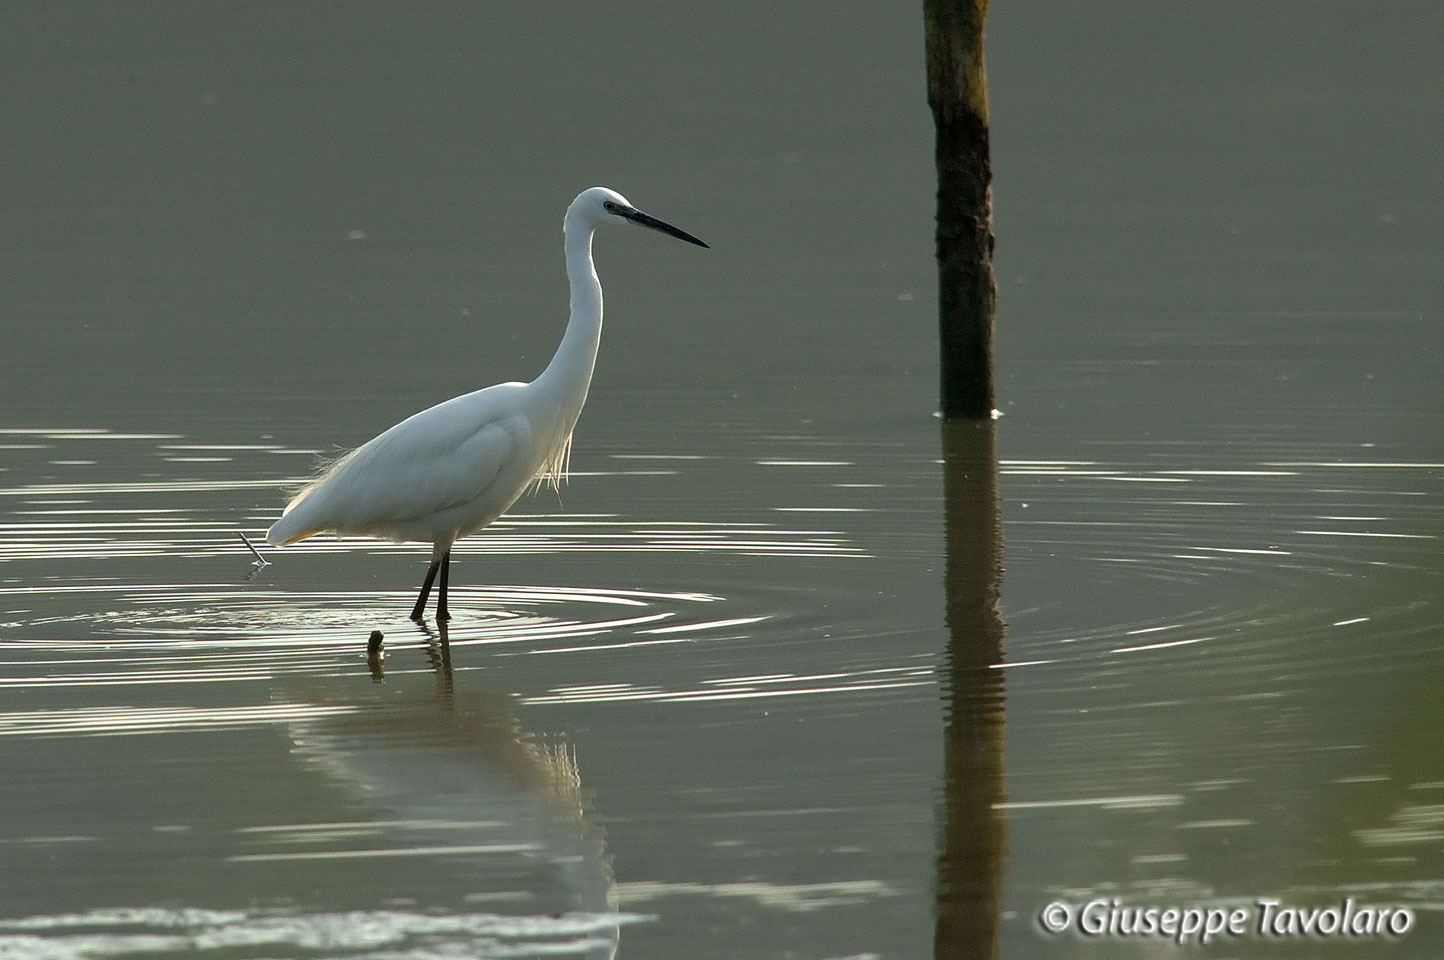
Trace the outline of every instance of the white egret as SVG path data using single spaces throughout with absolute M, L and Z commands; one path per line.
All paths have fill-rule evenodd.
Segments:
M 623 196 L 605 187 L 584 190 L 569 206 L 564 219 L 565 262 L 570 286 L 570 318 L 560 344 L 546 368 L 530 383 L 506 382 L 450 399 L 411 416 L 327 466 L 292 499 L 265 538 L 271 545 L 284 546 L 323 532 L 432 543 L 431 561 L 411 617 L 421 620 L 434 581 L 440 573 L 437 620 L 449 620 L 446 596 L 452 543 L 487 526 L 511 506 L 532 483 L 557 485 L 565 477 L 573 429 L 586 400 L 599 345 L 603 313 L 602 290 L 591 255 L 592 235 L 601 224 L 623 221 L 642 225 L 706 248 L 706 243 L 633 207 Z

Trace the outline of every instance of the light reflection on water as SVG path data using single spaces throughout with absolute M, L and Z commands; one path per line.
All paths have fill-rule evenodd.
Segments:
M 398 956 L 422 943 L 521 956 L 615 951 L 618 930 L 698 902 L 741 903 L 801 916 L 874 904 L 918 905 L 916 875 L 851 875 L 845 861 L 823 877 L 746 879 L 768 842 L 729 826 L 707 855 L 732 867 L 718 876 L 670 877 L 643 853 L 648 808 L 568 742 L 523 734 L 517 714 L 559 730 L 618 727 L 613 737 L 645 755 L 658 721 L 625 721 L 636 710 L 686 711 L 685 734 L 725 754 L 730 735 L 773 716 L 847 723 L 955 692 L 951 716 L 972 714 L 963 754 L 986 758 L 1001 749 L 1002 679 L 1009 681 L 1009 777 L 986 767 L 969 775 L 998 781 L 950 810 L 988 837 L 1003 817 L 1018 858 L 1065 835 L 1106 865 L 1111 832 L 1137 838 L 1101 882 L 1059 864 L 1049 887 L 1010 893 L 1000 877 L 950 876 L 962 903 L 1021 913 L 1045 893 L 1215 897 L 1216 837 L 1243 845 L 1266 824 L 1279 777 L 1323 779 L 1326 791 L 1385 791 L 1349 815 L 1347 833 L 1363 847 L 1417 865 L 1439 831 L 1424 769 L 1382 768 L 1347 733 L 1313 730 L 1322 686 L 1342 670 L 1393 677 L 1416 659 L 1437 587 L 1437 463 L 1351 455 L 1202 461 L 1184 450 L 1142 445 L 1095 458 L 1003 460 L 999 468 L 1012 590 L 1004 590 L 1008 642 L 958 673 L 936 636 L 939 612 L 900 611 L 887 592 L 937 573 L 935 458 L 794 436 L 795 455 L 754 454 L 730 468 L 759 471 L 755 511 L 657 518 L 560 510 L 511 516 L 460 549 L 483 577 L 510 556 L 586 564 L 556 583 L 459 583 L 445 663 L 433 635 L 406 622 L 411 574 L 387 582 L 419 548 L 364 540 L 323 540 L 268 554 L 273 566 L 254 571 L 235 531 L 262 527 L 306 451 L 240 443 L 179 465 L 165 458 L 210 446 L 175 436 L 38 431 L 12 452 L 0 502 L 12 505 L 0 529 L 3 674 L 0 744 L 227 735 L 285 739 L 289 760 L 342 793 L 320 817 L 245 823 L 203 836 L 194 822 L 157 823 L 153 829 L 218 870 L 258 870 L 237 893 L 191 900 L 205 906 L 286 901 L 234 911 L 36 913 L 0 927 L 0 947 L 168 952 L 296 950 L 328 933 L 339 956 Z M 869 814 L 866 803 L 760 803 L 735 784 L 705 790 L 660 780 L 647 786 L 685 809 L 689 789 L 699 798 L 685 822 L 831 823 Z M 370 894 L 366 909 L 328 910 L 301 891 L 343 865 Z M 53 830 L 0 838 L 12 850 L 95 850 L 116 826 L 96 823 L 91 833 Z M 675 455 L 666 470 L 593 471 L 589 483 L 621 476 L 664 491 L 713 458 Z M 626 848 L 614 849 L 591 814 L 584 782 L 600 778 Z M 652 589 L 597 584 L 622 555 L 653 565 Z M 74 445 L 120 439 L 104 480 L 87 476 Z M 1419 905 L 1439 897 L 1407 872 L 1374 888 Z M 437 915 L 413 907 L 435 900 L 437 863 L 464 898 Z M 363 652 L 371 628 L 385 632 L 384 679 L 373 683 Z M 742 561 L 776 572 L 772 582 L 728 572 Z M 650 863 L 618 883 L 605 860 Z M 1071 593 L 1029 588 L 1028 576 L 1077 585 Z M 688 576 L 669 576 L 667 557 L 688 557 Z
M 193 823 L 154 826 L 157 837 L 196 838 L 220 877 L 237 870 L 260 871 L 247 888 L 285 906 L 237 910 L 96 909 L 21 917 L 0 926 L 0 953 L 77 957 L 129 952 L 184 955 L 325 949 L 333 957 L 614 955 L 621 926 L 648 921 L 635 905 L 697 895 L 752 899 L 780 910 L 811 911 L 891 894 L 880 882 L 796 884 L 635 882 L 626 888 L 634 912 L 622 913 L 601 831 L 591 824 L 574 750 L 566 741 L 523 734 L 512 713 L 516 707 L 820 696 L 933 683 L 929 667 L 699 677 L 693 684 L 555 683 L 518 698 L 475 689 L 476 669 L 452 675 L 452 657 L 479 646 L 499 665 L 508 657 L 602 657 L 683 646 L 722 646 L 789 618 L 771 602 L 761 608 L 702 591 L 535 585 L 458 585 L 448 647 L 401 619 L 411 590 L 298 590 L 283 575 L 333 555 L 357 571 L 367 556 L 414 555 L 416 548 L 369 541 L 320 541 L 270 555 L 279 565 L 255 571 L 233 533 L 244 522 L 233 504 L 283 484 L 244 475 L 275 448 L 262 444 L 225 445 L 226 456 L 173 456 L 213 445 L 172 443 L 174 436 L 129 435 L 121 463 L 144 464 L 151 454 L 199 472 L 190 478 L 108 470 L 106 480 L 78 479 L 60 448 L 116 434 L 46 430 L 18 454 L 0 497 L 15 505 L 0 528 L 0 557 L 33 574 L 0 579 L 5 665 L 0 685 L 20 708 L 0 712 L 3 742 L 190 736 L 220 733 L 284 734 L 294 760 L 352 797 L 355 818 L 245 825 L 204 840 Z M 555 513 L 510 517 L 457 553 L 494 556 L 637 553 L 844 562 L 867 555 L 837 529 L 759 521 L 628 520 L 608 515 Z M 316 912 L 303 890 L 343 863 L 378 908 Z M 233 582 L 140 580 L 159 560 L 172 578 L 179 564 L 223 563 Z M 106 843 L 104 827 L 96 836 L 14 835 L 0 843 L 38 853 L 61 843 L 85 851 Z M 385 626 L 387 656 L 366 675 L 359 659 L 364 629 Z M 437 882 L 465 896 L 439 914 Z M 670 470 L 627 471 L 596 476 L 672 476 Z
M 1222 643 L 1237 663 L 1296 631 L 1338 631 L 1368 623 L 1373 637 L 1415 630 L 1417 603 L 1373 604 L 1367 591 L 1337 591 L 1338 581 L 1368 582 L 1381 568 L 1429 576 L 1440 536 L 1429 488 L 1444 463 L 1358 459 L 1272 460 L 1212 468 L 1168 462 L 1166 447 L 1131 460 L 1004 460 L 999 473 L 1013 500 L 1006 525 L 1009 550 L 1049 561 L 1092 566 L 1098 587 L 1152 581 L 1159 591 L 1146 619 L 1074 616 L 1066 626 L 1026 627 L 1047 608 L 1009 610 L 1016 629 L 1006 665 L 1014 668 L 1107 661 L 1126 655 L 1211 657 Z M 274 453 L 302 453 L 276 444 L 194 444 L 175 434 L 114 433 L 99 429 L 10 429 L 4 432 L 26 438 L 0 496 L 14 505 L 0 529 L 0 559 L 51 565 L 63 561 L 119 562 L 150 557 L 242 561 L 236 527 L 265 523 L 268 515 L 236 515 L 234 501 L 285 485 L 236 470 Z M 212 642 L 236 656 L 249 648 L 243 672 L 266 658 L 268 673 L 312 669 L 316 650 L 352 647 L 357 624 L 392 624 L 412 592 L 409 581 L 392 590 L 296 591 L 273 567 L 266 583 L 144 583 L 103 576 L 0 578 L 0 612 L 11 641 L 68 633 L 145 639 L 147 661 L 171 643 L 191 656 Z M 747 599 L 698 592 L 462 584 L 454 587 L 464 625 L 451 642 L 533 654 L 587 652 L 682 643 L 756 631 L 783 614 L 773 605 L 748 609 Z M 757 521 L 654 520 L 559 512 L 510 516 L 458 547 L 458 557 L 637 553 L 789 558 L 802 562 L 868 559 L 877 548 L 839 529 L 774 525 Z M 117 440 L 131 448 L 130 463 L 177 450 L 226 450 L 215 477 L 115 478 L 103 481 L 39 480 L 72 445 Z M 294 569 L 318 556 L 415 556 L 415 545 L 320 538 L 270 555 Z M 919 683 L 932 664 L 860 670 L 834 690 L 821 681 L 769 682 L 774 695 Z M 866 492 L 886 486 L 857 479 L 860 457 L 848 459 L 757 457 L 758 468 L 817 471 L 827 486 Z M 611 697 L 660 700 L 721 695 L 707 686 L 730 678 L 700 678 L 703 686 L 612 686 Z M 767 505 L 788 518 L 866 514 L 876 507 L 820 503 Z M 167 682 L 226 676 L 231 666 L 189 658 L 192 670 L 166 675 Z M 535 705 L 577 699 L 572 687 L 532 693 Z M 614 459 L 686 462 L 710 459 L 693 455 L 617 455 Z M 106 683 L 140 683 L 148 675 L 107 670 Z M 79 682 L 79 678 L 5 679 L 6 684 Z M 1138 487 L 1124 496 L 1107 488 L 1118 483 Z M 148 494 L 165 496 L 156 506 L 142 506 Z M 797 672 L 778 677 L 835 676 Z
M 189 734 L 263 727 L 285 734 L 293 760 L 337 787 L 356 820 L 321 819 L 240 825 L 210 839 L 206 870 L 265 893 L 264 899 L 286 906 L 237 911 L 108 909 L 17 918 L 0 924 L 0 952 L 7 956 L 196 955 L 324 950 L 328 956 L 583 956 L 597 960 L 615 955 L 619 927 L 647 917 L 620 913 L 602 832 L 590 822 L 574 751 L 564 739 L 534 737 L 521 731 L 509 697 L 486 692 L 453 675 L 448 648 L 430 642 L 424 660 L 405 646 L 390 658 L 394 668 L 344 671 L 334 646 L 268 637 L 235 649 L 223 641 L 21 641 L 12 668 L 38 667 L 39 676 L 10 678 L 21 690 L 60 684 L 83 691 L 177 683 L 203 696 L 206 682 L 227 682 L 271 693 L 271 704 L 139 706 L 115 703 L 73 708 L 48 707 L 0 714 L 0 737 L 70 738 Z M 314 900 L 306 891 L 324 878 L 341 862 L 378 909 L 319 912 L 300 908 Z M 62 841 L 83 850 L 105 842 L 102 837 L 11 836 L 3 844 L 40 852 Z M 184 837 L 204 831 L 196 822 L 152 827 L 157 835 Z M 135 645 L 176 652 L 142 666 Z M 439 913 L 438 883 L 453 905 Z
M 482 956 L 495 957 L 580 956 L 603 958 L 614 956 L 617 927 L 646 918 L 615 914 L 524 917 L 464 911 L 440 914 L 395 909 L 304 914 L 281 910 L 232 910 L 141 908 L 111 909 L 55 916 L 39 916 L 0 921 L 0 946 L 8 956 L 55 960 L 113 956 L 267 956 L 315 953 L 361 959 Z

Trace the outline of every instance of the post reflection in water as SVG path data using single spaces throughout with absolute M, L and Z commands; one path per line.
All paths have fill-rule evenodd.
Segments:
M 942 428 L 945 523 L 946 623 L 949 635 L 944 675 L 945 733 L 944 797 L 937 863 L 935 957 L 952 960 L 999 957 L 1001 887 L 1006 828 L 998 806 L 1004 791 L 1004 698 L 1002 660 L 1005 627 L 997 608 L 1001 588 L 1003 547 L 995 421 L 981 421 L 945 421 Z
M 507 698 L 459 684 L 451 666 L 446 625 L 437 636 L 428 630 L 425 650 L 399 650 L 386 673 L 381 631 L 372 632 L 366 651 L 374 693 L 349 698 L 352 710 L 328 719 L 298 721 L 289 726 L 293 754 L 354 794 L 357 832 L 326 824 L 269 828 L 272 852 L 261 852 L 245 859 L 332 860 L 343 856 L 363 871 L 369 863 L 379 866 L 368 880 L 373 895 L 391 901 L 416 898 L 420 889 L 475 905 L 497 904 L 517 922 L 511 935 L 533 947 L 601 960 L 615 956 L 619 922 L 615 885 L 601 831 L 589 821 L 574 754 L 568 743 L 532 737 L 521 730 Z M 508 936 L 505 945 L 517 949 L 522 944 Z

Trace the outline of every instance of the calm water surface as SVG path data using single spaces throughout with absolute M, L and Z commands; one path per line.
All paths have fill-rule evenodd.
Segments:
M 664 23 L 638 7 L 605 22 L 539 18 L 531 8 L 328 6 L 11 7 L 4 33 L 15 147 L 0 243 L 11 277 L 0 299 L 0 873 L 0 956 L 845 958 L 1175 956 L 1172 941 L 1045 937 L 1036 917 L 1049 901 L 1233 906 L 1255 902 L 1406 905 L 1416 916 L 1408 935 L 1360 942 L 1250 937 L 1203 950 L 1211 956 L 1434 956 L 1444 952 L 1444 768 L 1440 753 L 1444 490 L 1436 269 L 1444 210 L 1417 158 L 1438 154 L 1437 12 L 1401 5 L 1337 31 L 1286 3 L 1239 26 L 1104 5 L 1085 24 L 1033 3 L 994 8 L 991 30 L 1000 244 L 1000 408 L 997 424 L 944 430 L 934 418 L 929 131 L 916 9 L 821 11 L 738 8 L 732 20 Z M 569 197 L 600 181 L 715 245 L 698 253 L 616 229 L 596 241 L 609 314 L 599 371 L 561 496 L 541 493 L 456 550 L 447 636 L 406 619 L 427 558 L 423 546 L 319 539 L 252 561 L 237 532 L 257 539 L 314 461 L 450 394 L 537 372 L 559 337 L 565 308 L 557 223 Z M 1347 40 L 1358 78 L 1325 69 Z

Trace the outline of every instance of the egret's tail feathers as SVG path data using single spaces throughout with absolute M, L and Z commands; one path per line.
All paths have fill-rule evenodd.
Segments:
M 266 538 L 268 543 L 274 546 L 286 546 L 330 529 L 326 524 L 318 522 L 317 516 L 319 503 L 311 497 L 346 464 L 355 456 L 359 448 L 330 459 L 323 459 L 316 475 L 294 490 L 293 495 L 284 510 L 282 516 L 269 530 Z
M 293 510 L 289 510 L 266 533 L 266 542 L 273 546 L 286 546 L 322 532 L 321 528 L 315 528 L 305 522 L 305 518 Z
M 288 546 L 309 538 L 322 532 L 321 530 L 308 530 L 297 534 L 288 536 L 278 535 L 273 532 L 267 535 L 266 541 L 269 545 L 279 547 Z

